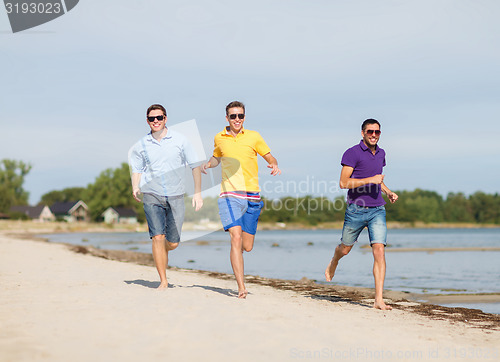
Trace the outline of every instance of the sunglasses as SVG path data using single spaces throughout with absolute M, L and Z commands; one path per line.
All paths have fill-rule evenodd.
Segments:
M 240 120 L 243 119 L 244 119 L 245 115 L 246 114 L 232 114 L 228 115 L 230 119 L 234 120 L 237 116 Z
M 164 115 L 161 115 L 157 116 L 148 116 L 147 118 L 148 122 L 154 122 L 156 118 L 157 119 L 160 121 L 163 121 L 165 117 Z
M 366 130 L 365 133 L 371 136 L 372 135 L 374 134 L 378 136 L 382 133 L 381 132 L 380 130 Z

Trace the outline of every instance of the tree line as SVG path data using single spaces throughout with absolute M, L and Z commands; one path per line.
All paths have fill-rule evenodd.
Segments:
M 387 213 L 387 219 L 392 221 L 411 222 L 421 221 L 427 223 L 437 222 L 454 223 L 500 224 L 500 195 L 497 193 L 493 194 L 489 194 L 479 191 L 467 196 L 463 193 L 450 193 L 444 198 L 436 192 L 417 189 L 413 191 L 395 191 L 399 196 L 399 200 L 394 204 L 387 203 L 386 207 Z
M 396 191 L 400 199 L 394 204 L 386 202 L 387 221 L 437 223 L 465 223 L 500 224 L 500 197 L 499 193 L 489 194 L 479 191 L 468 196 L 462 193 L 449 193 L 445 198 L 436 192 L 418 189 L 411 191 Z M 135 201 L 131 195 L 130 171 L 127 163 L 122 163 L 119 168 L 103 170 L 96 178 L 94 182 L 84 187 L 74 187 L 51 191 L 42 196 L 39 204 L 50 205 L 59 202 L 83 200 L 89 207 L 90 215 L 93 221 L 98 221 L 105 210 L 109 207 L 123 207 L 132 208 L 136 211 L 139 221 L 145 221 L 142 204 Z M 342 221 L 346 205 L 344 195 L 333 199 L 325 197 L 304 196 L 298 197 L 286 196 L 275 200 L 263 198 L 264 206 L 261 216 L 261 221 L 270 222 L 297 223 L 311 225 L 317 225 L 324 222 Z M 31 165 L 15 160 L 4 159 L 0 161 L 0 213 L 8 213 L 12 205 L 27 205 L 29 194 L 23 187 L 24 179 L 31 169 Z M 191 206 L 190 198 L 186 198 L 186 220 L 195 222 L 205 218 L 215 222 L 218 217 L 217 197 L 205 197 L 204 206 L 199 212 L 195 212 Z

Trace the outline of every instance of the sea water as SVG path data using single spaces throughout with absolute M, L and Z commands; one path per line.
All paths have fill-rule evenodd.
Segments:
M 409 248 L 448 248 L 471 247 L 500 247 L 500 228 L 480 228 L 476 229 L 396 229 L 388 231 L 387 268 L 385 289 L 425 294 L 449 294 L 500 293 L 500 251 L 411 251 L 391 252 L 390 250 Z M 245 274 L 281 279 L 298 280 L 304 277 L 324 284 L 324 271 L 332 256 L 335 247 L 340 242 L 341 230 L 273 230 L 257 232 L 253 251 L 244 254 Z M 182 244 L 169 256 L 170 265 L 185 268 L 232 273 L 229 257 L 230 244 L 228 232 L 184 231 Z M 41 235 L 50 241 L 92 246 L 103 249 L 130 250 L 151 253 L 151 244 L 148 233 L 77 233 Z M 334 279 L 334 284 L 373 288 L 373 258 L 365 229 L 349 255 L 340 261 Z M 500 303 L 488 303 L 483 305 L 459 304 L 464 307 L 477 308 L 489 312 L 500 314 Z

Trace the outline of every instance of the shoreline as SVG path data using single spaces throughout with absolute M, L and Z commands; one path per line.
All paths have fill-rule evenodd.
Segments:
M 31 234 L 40 233 L 88 232 L 147 232 L 147 223 L 125 224 L 86 223 L 82 222 L 71 223 L 61 222 L 43 222 L 19 220 L 0 220 L 0 232 L 4 231 L 21 232 L 26 231 Z M 387 222 L 388 229 L 450 229 L 454 228 L 461 229 L 477 229 L 484 228 L 493 229 L 500 228 L 500 225 L 490 224 L 456 223 L 391 222 Z M 263 222 L 259 223 L 258 230 L 337 230 L 342 229 L 343 222 L 329 222 L 316 225 L 309 225 L 293 223 L 288 224 L 276 222 Z M 220 222 L 210 222 L 202 224 L 193 222 L 184 222 L 183 231 L 216 231 L 221 230 Z
M 500 303 L 500 293 L 454 294 L 424 294 L 390 290 L 384 290 L 384 297 L 394 308 L 412 312 L 433 319 L 444 319 L 455 322 L 467 321 L 471 325 L 477 324 L 478 327 L 490 330 L 500 330 L 500 314 L 487 313 L 480 310 L 460 307 L 447 307 L 438 304 L 450 304 L 461 303 L 465 304 L 482 303 Z M 245 283 L 250 284 L 268 286 L 279 290 L 292 291 L 311 298 L 318 298 L 329 301 L 347 301 L 370 307 L 373 302 L 374 288 L 368 288 L 323 284 L 304 277 L 300 280 L 290 280 L 264 277 L 252 275 L 245 275 Z M 76 254 L 89 255 L 109 260 L 135 264 L 144 266 L 155 267 L 152 254 L 126 250 L 116 250 L 98 249 L 92 246 L 77 245 L 66 243 L 49 242 L 43 238 L 38 238 L 30 232 L 23 233 L 6 233 L 6 235 L 23 240 L 33 240 L 44 243 L 62 245 Z M 171 270 L 199 274 L 223 280 L 229 280 L 234 281 L 234 275 L 220 272 L 174 267 L 169 266 L 167 272 Z

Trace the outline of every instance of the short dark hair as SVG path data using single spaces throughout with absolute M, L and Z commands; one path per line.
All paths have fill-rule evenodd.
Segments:
M 244 113 L 245 113 L 245 107 L 243 103 L 239 101 L 231 101 L 226 107 L 226 115 L 228 115 L 228 112 L 230 108 L 234 108 L 239 107 L 237 108 L 242 108 Z
M 166 109 L 161 105 L 159 104 L 154 104 L 147 108 L 147 114 L 145 115 L 149 116 L 149 113 L 154 110 L 160 110 L 162 111 L 164 116 L 166 117 L 167 115 Z
M 363 122 L 361 128 L 363 132 L 367 126 L 373 124 L 378 124 L 380 128 L 381 127 L 380 123 L 377 120 L 373 119 L 369 118 L 371 119 L 367 119 Z

